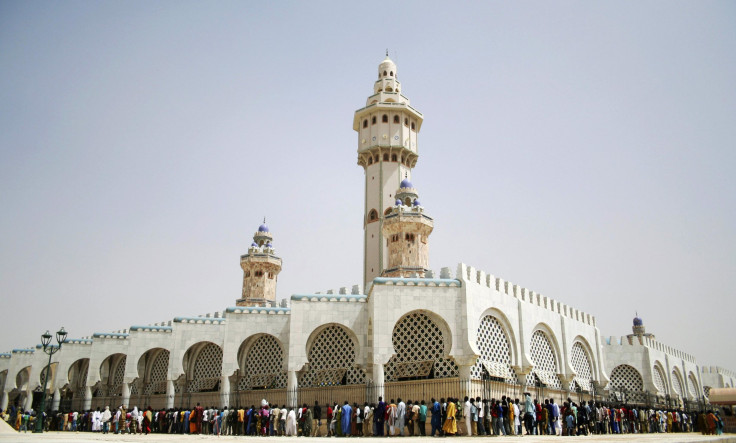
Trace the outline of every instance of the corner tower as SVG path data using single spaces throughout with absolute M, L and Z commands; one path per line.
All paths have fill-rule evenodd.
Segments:
M 433 219 L 426 215 L 418 197 L 417 191 L 408 179 L 401 181 L 400 187 L 396 192 L 396 198 L 395 205 L 384 218 L 382 228 L 383 236 L 387 239 L 388 261 L 386 268 L 381 274 L 386 277 L 413 277 L 424 278 L 428 271 L 428 260 L 429 236 L 433 229 Z
M 247 254 L 241 256 L 241 267 L 244 273 L 243 282 L 242 297 L 236 301 L 236 306 L 256 306 L 260 307 L 276 305 L 276 291 L 277 277 L 282 267 L 282 259 L 276 256 L 272 243 L 273 237 L 264 221 L 253 236 L 253 242 L 249 248 Z
M 403 179 L 411 179 L 411 171 L 418 159 L 418 146 L 417 138 L 424 116 L 410 105 L 409 99 L 402 94 L 402 87 L 397 78 L 397 69 L 395 63 L 387 56 L 378 66 L 378 78 L 374 83 L 374 93 L 367 98 L 366 106 L 356 111 L 354 116 L 353 129 L 358 132 L 358 164 L 364 168 L 365 178 L 364 229 L 364 288 L 376 277 L 382 274 L 388 263 L 388 245 L 383 232 L 384 217 L 388 215 L 392 209 L 395 199 L 395 192 Z

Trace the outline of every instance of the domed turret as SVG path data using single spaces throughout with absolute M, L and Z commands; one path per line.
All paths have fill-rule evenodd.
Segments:
M 640 337 L 648 337 L 654 339 L 654 335 L 646 333 L 646 330 L 641 317 L 636 313 L 633 320 L 633 324 L 632 328 L 633 336 Z
M 413 186 L 411 182 L 407 179 L 403 179 L 400 184 L 400 188 L 413 188 Z
M 276 302 L 276 287 L 277 277 L 281 270 L 282 262 L 280 258 L 274 255 L 273 237 L 264 219 L 264 223 L 259 226 L 253 238 L 253 242 L 246 254 L 241 256 L 241 267 L 243 271 L 243 286 L 241 298 L 236 300 L 236 306 L 274 306 Z
M 643 321 L 640 317 L 636 316 L 633 320 L 633 326 L 643 326 Z

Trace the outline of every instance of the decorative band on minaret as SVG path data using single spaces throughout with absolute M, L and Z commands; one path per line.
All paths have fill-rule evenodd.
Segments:
M 385 218 L 392 210 L 396 197 L 395 192 L 403 179 L 410 179 L 412 170 L 418 159 L 417 137 L 423 121 L 423 115 L 410 105 L 409 99 L 402 94 L 402 87 L 397 78 L 397 69 L 394 62 L 387 56 L 378 66 L 378 78 L 374 83 L 374 93 L 366 100 L 366 106 L 356 111 L 354 116 L 353 129 L 358 132 L 358 164 L 364 168 L 365 179 L 364 226 L 364 283 L 366 287 L 388 267 L 389 257 L 389 244 L 384 236 L 383 229 Z
M 242 297 L 236 301 L 236 306 L 268 307 L 276 305 L 276 289 L 277 279 L 282 267 L 282 260 L 275 255 L 275 250 L 272 243 L 273 237 L 264 221 L 253 236 L 253 242 L 249 248 L 247 254 L 241 256 L 241 267 L 244 271 Z

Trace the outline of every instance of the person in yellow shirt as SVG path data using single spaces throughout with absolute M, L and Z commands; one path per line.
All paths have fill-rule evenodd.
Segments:
M 456 414 L 457 410 L 454 399 L 448 399 L 447 408 L 447 417 L 443 426 L 443 430 L 446 435 L 454 436 L 457 432 Z

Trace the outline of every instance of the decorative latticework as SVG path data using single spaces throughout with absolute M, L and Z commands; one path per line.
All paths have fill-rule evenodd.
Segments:
M 41 390 L 43 389 L 42 387 L 47 377 L 47 372 L 49 369 L 49 367 L 48 366 L 44 366 L 43 370 L 41 371 L 40 378 L 39 383 L 40 381 Z
M 74 396 L 78 398 L 85 398 L 87 374 L 88 376 L 89 362 L 88 358 L 77 362 L 76 364 L 78 365 L 75 372 L 76 377 L 71 380 L 71 385 L 74 390 Z
M 656 388 L 660 393 L 665 394 L 667 393 L 665 379 L 664 374 L 660 366 L 658 364 L 654 366 L 652 375 L 653 377 L 653 382 Z
M 299 385 L 303 387 L 360 384 L 365 382 L 365 372 L 355 366 L 356 354 L 355 345 L 348 332 L 344 327 L 337 325 L 330 325 L 323 329 L 314 340 L 308 352 L 308 370 L 302 375 Z
M 188 392 L 205 392 L 217 390 L 221 376 L 223 355 L 222 348 L 217 345 L 212 343 L 208 343 L 197 353 L 192 375 L 188 385 Z
M 488 376 L 502 379 L 509 383 L 517 383 L 517 377 L 511 366 L 511 350 L 508 337 L 503 327 L 497 318 L 487 314 L 482 320 L 478 328 L 476 343 L 481 355 L 471 370 L 472 378 L 479 379 L 483 377 L 484 369 Z
M 554 351 L 546 334 L 540 330 L 536 330 L 532 336 L 530 357 L 533 365 L 533 372 L 527 375 L 526 380 L 527 385 L 534 385 L 538 382 L 530 375 L 535 374 L 540 382 L 555 389 L 561 389 L 561 383 L 558 375 L 557 362 Z
M 678 370 L 673 370 L 671 376 L 672 374 L 672 388 L 675 394 L 681 397 L 682 397 L 684 393 L 683 392 L 682 381 Z
M 242 390 L 256 388 L 263 388 L 280 389 L 286 387 L 286 374 L 283 368 L 283 349 L 278 339 L 271 335 L 261 335 L 250 346 L 241 364 L 243 374 L 238 383 L 238 389 Z
M 577 374 L 574 378 L 574 382 L 578 384 L 581 389 L 588 392 L 592 391 L 592 373 L 590 359 L 587 352 L 580 342 L 576 342 L 571 349 L 571 361 L 572 367 Z
M 127 363 L 127 355 L 125 355 L 119 359 L 114 371 L 111 375 L 109 383 L 109 395 L 122 395 L 122 386 L 124 379 L 126 363 Z
M 698 395 L 698 388 L 697 390 L 698 383 L 696 378 L 695 375 L 691 372 L 688 377 L 687 383 L 689 392 L 692 398 L 696 398 Z
M 643 380 L 641 374 L 634 367 L 623 364 L 622 365 L 616 366 L 611 373 L 610 378 L 610 385 L 612 390 L 619 390 L 639 392 L 643 391 Z
M 400 379 L 443 378 L 457 377 L 459 372 L 456 363 L 449 358 L 444 358 L 445 346 L 445 338 L 441 329 L 429 316 L 421 312 L 413 312 L 401 318 L 393 330 L 392 340 L 395 353 L 385 366 L 385 381 L 395 381 Z
M 704 386 L 703 389 L 703 393 L 706 398 L 709 398 L 711 387 L 709 386 Z
M 143 391 L 144 395 L 158 394 L 162 394 L 166 392 L 167 378 L 170 354 L 170 350 L 164 350 L 159 352 L 150 368 L 149 376 Z

